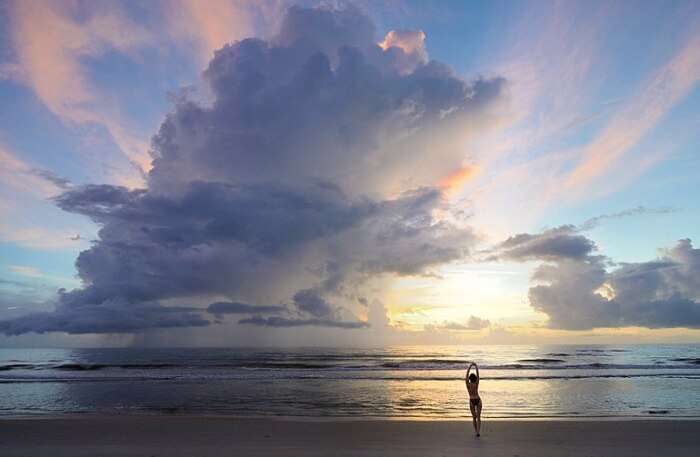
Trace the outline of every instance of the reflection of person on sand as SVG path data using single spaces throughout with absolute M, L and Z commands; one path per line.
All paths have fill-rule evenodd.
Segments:
M 477 437 L 480 436 L 481 420 L 482 402 L 478 392 L 479 380 L 480 380 L 478 367 L 477 364 L 472 362 L 469 366 L 465 380 L 467 389 L 469 396 L 469 405 L 473 420 L 474 429 L 475 429 Z M 473 366 L 475 369 L 476 373 L 469 373 Z

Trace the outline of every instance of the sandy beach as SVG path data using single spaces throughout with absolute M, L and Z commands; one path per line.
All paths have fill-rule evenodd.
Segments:
M 0 419 L 0 453 L 4 456 L 201 456 L 380 456 L 532 456 L 696 456 L 700 450 L 700 421 L 677 421 L 669 420 L 647 421 L 497 421 L 485 423 L 481 439 L 474 437 L 470 423 L 465 421 L 348 421 L 326 420 L 309 421 L 190 416 L 82 416 L 56 418 Z

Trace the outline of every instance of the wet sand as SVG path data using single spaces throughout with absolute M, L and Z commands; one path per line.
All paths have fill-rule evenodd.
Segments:
M 0 453 L 3 457 L 20 456 L 164 456 L 386 456 L 598 456 L 700 456 L 700 421 L 648 420 L 640 421 L 503 421 L 485 422 L 480 439 L 474 436 L 470 421 L 449 421 L 361 420 L 356 421 L 272 419 L 196 416 L 97 416 L 92 415 L 50 418 L 0 419 Z

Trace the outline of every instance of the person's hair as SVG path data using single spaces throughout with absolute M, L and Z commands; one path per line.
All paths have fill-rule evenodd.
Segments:
M 470 382 L 472 382 L 472 383 L 476 382 L 477 378 L 477 376 L 473 373 L 471 373 L 469 377 Z

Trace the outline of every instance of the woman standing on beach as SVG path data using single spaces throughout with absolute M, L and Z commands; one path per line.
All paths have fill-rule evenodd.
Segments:
M 476 363 L 473 362 L 469 365 L 465 379 L 467 389 L 469 396 L 469 406 L 472 415 L 474 428 L 476 432 L 476 436 L 480 437 L 481 420 L 482 402 L 478 392 L 479 380 L 480 380 L 478 367 Z M 469 373 L 473 366 L 475 369 L 476 373 Z

